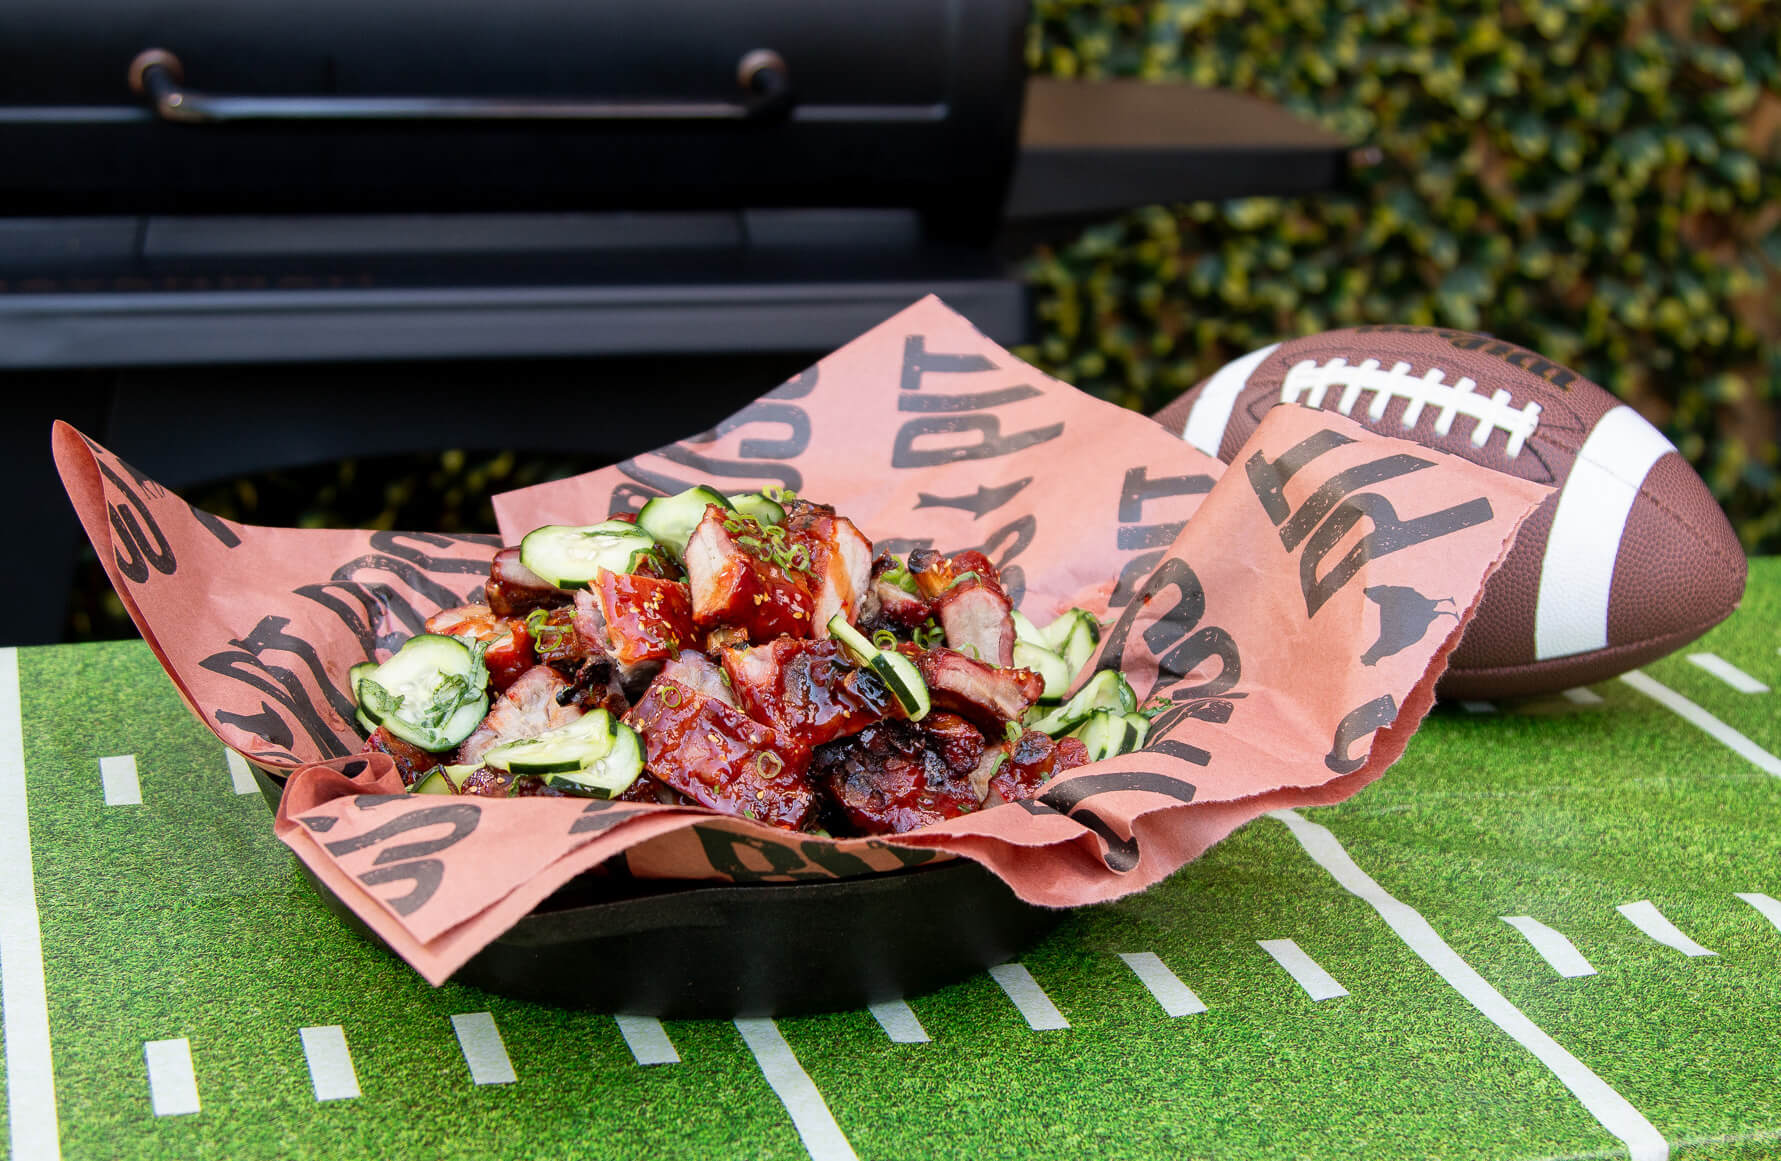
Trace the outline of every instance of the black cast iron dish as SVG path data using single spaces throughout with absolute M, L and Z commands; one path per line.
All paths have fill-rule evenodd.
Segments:
M 587 874 L 571 881 L 461 967 L 452 980 L 525 1001 L 673 1018 L 798 1015 L 861 1008 L 873 1002 L 927 992 L 1009 959 L 1050 931 L 1064 913 L 1023 903 L 996 875 L 961 858 L 931 867 L 827 882 L 761 885 L 688 885 Z M 365 937 L 384 947 L 382 940 L 299 861 L 298 865 L 329 908 Z M 253 767 L 264 798 L 276 811 L 284 779 Z

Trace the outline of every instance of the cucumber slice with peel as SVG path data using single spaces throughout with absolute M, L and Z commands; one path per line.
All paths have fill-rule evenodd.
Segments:
M 832 638 L 839 640 L 852 656 L 884 683 L 903 709 L 908 720 L 919 722 L 931 709 L 931 697 L 917 667 L 909 658 L 893 650 L 880 650 L 847 621 L 844 613 L 836 613 L 827 624 L 827 631 Z
M 376 723 L 370 720 L 361 709 L 357 708 L 360 702 L 359 680 L 379 668 L 376 662 L 367 661 L 353 665 L 348 672 L 348 691 L 352 698 L 355 706 L 355 720 L 367 736 L 375 731 Z
M 1065 639 L 1058 649 L 1069 671 L 1072 680 L 1079 673 L 1093 655 L 1100 638 L 1099 624 L 1083 610 L 1072 610 L 1078 614 Z
M 1061 705 L 1027 722 L 1029 728 L 1043 732 L 1055 738 L 1066 734 L 1084 721 L 1096 710 L 1106 710 L 1119 714 L 1136 711 L 1136 698 L 1125 678 L 1116 669 L 1098 671 L 1080 690 Z
M 637 734 L 603 709 L 596 709 L 567 724 L 530 738 L 513 741 L 494 747 L 482 757 L 485 765 L 517 775 L 540 775 L 554 787 L 572 793 L 598 797 L 614 797 L 629 788 L 643 769 L 643 750 Z
M 443 765 L 434 767 L 409 788 L 409 794 L 453 795 L 461 793 L 461 789 L 464 779 L 478 768 L 472 765 Z
M 707 506 L 713 504 L 726 511 L 735 510 L 728 498 L 709 487 L 698 485 L 672 496 L 651 499 L 638 511 L 637 527 L 660 544 L 669 548 L 679 556 L 684 556 L 691 534 L 705 515 Z
M 735 510 L 754 519 L 762 525 L 779 524 L 785 520 L 785 511 L 782 505 L 763 494 L 758 492 L 731 495 L 726 498 Z
M 394 656 L 368 673 L 361 673 L 354 682 L 360 715 L 374 726 L 382 726 L 393 735 L 432 753 L 456 748 L 473 732 L 487 712 L 487 673 L 479 652 L 457 638 L 435 634 L 422 634 L 407 641 Z
M 1090 762 L 1098 762 L 1135 749 L 1141 741 L 1141 734 L 1125 715 L 1110 710 L 1098 709 L 1091 712 L 1085 721 L 1069 732 L 1067 736 L 1078 738 L 1088 750 Z
M 587 588 L 603 569 L 616 573 L 630 572 L 641 554 L 652 550 L 656 543 L 646 531 L 624 521 L 607 521 L 592 526 L 570 526 L 548 525 L 533 530 L 522 539 L 520 549 L 521 563 L 545 581 L 561 589 Z
M 1012 665 L 1028 669 L 1040 675 L 1044 682 L 1044 689 L 1038 700 L 1042 703 L 1056 703 L 1062 701 L 1074 674 L 1067 666 L 1063 658 L 1050 650 L 1017 638 L 1013 648 Z
M 1024 642 L 1042 648 L 1050 648 L 1041 634 L 1040 630 L 1033 624 L 1031 620 L 1018 610 L 1014 610 L 1011 614 L 1011 618 L 1015 632 L 1017 642 Z

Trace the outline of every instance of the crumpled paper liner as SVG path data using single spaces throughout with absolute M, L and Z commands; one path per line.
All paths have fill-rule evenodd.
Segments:
M 619 855 L 636 877 L 766 881 L 838 878 L 963 856 L 988 866 L 1027 902 L 1064 907 L 1116 898 L 1157 882 L 1246 821 L 1273 808 L 1339 802 L 1378 776 L 1403 752 L 1485 580 L 1547 489 L 1369 431 L 1335 414 L 1276 407 L 1229 470 L 1141 416 L 1093 399 L 1015 359 L 934 298 L 924 299 L 704 433 L 597 472 L 496 497 L 502 537 L 257 528 L 195 511 L 63 423 L 55 428 L 55 454 L 67 490 L 123 602 L 190 708 L 226 744 L 269 770 L 291 775 L 275 826 L 279 835 L 373 930 L 436 984 L 570 878 Z M 890 838 L 834 840 L 789 833 L 701 809 L 577 799 L 406 797 L 387 757 L 362 755 L 345 684 L 351 664 L 387 657 L 437 609 L 477 599 L 493 551 L 541 523 L 588 523 L 704 480 L 734 492 L 776 483 L 837 507 L 886 550 L 979 548 L 997 563 L 1011 596 L 1036 623 L 1081 604 L 1109 623 L 1095 665 L 1120 667 L 1142 699 L 1169 699 L 1143 750 L 1067 773 L 1036 797 Z M 561 422 L 597 422 L 623 400 L 561 401 Z

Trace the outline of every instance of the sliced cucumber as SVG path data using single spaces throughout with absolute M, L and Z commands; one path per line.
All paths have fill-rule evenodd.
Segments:
M 613 797 L 627 789 L 643 769 L 643 751 L 638 735 L 602 708 L 586 714 L 572 722 L 529 739 L 515 740 L 490 749 L 483 757 L 485 765 L 517 775 L 531 774 L 543 776 L 551 785 L 568 792 L 599 797 Z
M 829 635 L 840 642 L 855 658 L 885 684 L 903 709 L 909 721 L 920 721 L 931 709 L 931 697 L 916 665 L 900 653 L 893 650 L 880 650 L 848 622 L 844 613 L 836 613 L 826 625 Z
M 1029 727 L 1054 737 L 1062 736 L 1084 721 L 1096 710 L 1107 710 L 1121 715 L 1136 710 L 1136 697 L 1123 676 L 1117 670 L 1102 670 L 1094 675 L 1077 693 L 1055 709 L 1028 722 Z
M 1088 611 L 1080 608 L 1072 608 L 1061 614 L 1042 629 L 1038 630 L 1041 644 L 1063 654 L 1066 642 L 1079 625 L 1083 625 L 1093 640 L 1098 640 L 1098 624 Z
M 707 506 L 714 504 L 726 511 L 735 510 L 730 500 L 710 487 L 698 485 L 673 496 L 651 499 L 638 511 L 636 526 L 657 542 L 683 556 L 692 532 L 704 517 Z
M 727 499 L 735 510 L 754 519 L 763 525 L 783 523 L 786 514 L 782 505 L 763 494 L 757 492 L 731 495 Z
M 348 673 L 348 690 L 355 704 L 355 718 L 358 724 L 367 735 L 375 731 L 376 723 L 371 721 L 358 706 L 360 702 L 359 680 L 377 669 L 378 663 L 367 661 L 352 666 Z
M 587 588 L 602 568 L 617 573 L 629 572 L 640 555 L 654 548 L 655 542 L 648 533 L 637 526 L 621 521 L 608 521 L 590 526 L 543 526 L 527 534 L 521 541 L 520 552 L 521 563 L 545 581 L 561 589 Z
M 1073 623 L 1063 642 L 1056 649 L 1067 666 L 1072 681 L 1092 656 L 1099 642 L 1100 634 L 1099 626 L 1095 619 L 1084 610 L 1074 609 Z
M 1146 742 L 1151 724 L 1151 719 L 1138 712 L 1134 711 L 1123 715 L 1125 720 L 1136 732 L 1136 738 L 1128 748 L 1129 752 L 1142 749 Z
M 487 712 L 487 673 L 479 652 L 457 638 L 424 633 L 406 642 L 392 658 L 355 680 L 360 714 L 374 726 L 384 726 L 391 734 L 432 753 L 455 748 L 476 729 Z
M 1015 631 L 1017 642 L 1023 642 L 1043 648 L 1049 648 L 1041 633 L 1025 615 L 1016 609 L 1010 614 Z
M 434 767 L 409 788 L 409 793 L 419 794 L 450 795 L 459 794 L 465 778 L 478 768 L 473 765 L 441 765 Z
M 1091 712 L 1085 721 L 1066 735 L 1079 739 L 1088 750 L 1090 761 L 1101 761 L 1135 749 L 1142 739 L 1139 731 L 1125 715 L 1108 710 L 1098 709 Z
M 1021 639 L 1017 638 L 1013 651 L 1013 665 L 1031 670 L 1040 675 L 1044 682 L 1044 689 L 1038 700 L 1043 703 L 1054 703 L 1062 701 L 1068 690 L 1074 672 L 1068 668 L 1063 658 L 1048 649 Z

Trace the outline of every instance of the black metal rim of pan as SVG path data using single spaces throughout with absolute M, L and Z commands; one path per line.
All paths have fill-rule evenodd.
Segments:
M 451 980 L 534 1003 L 681 1019 L 800 1015 L 845 1010 L 933 990 L 1010 959 L 1048 933 L 1065 913 L 1024 903 L 998 877 L 976 863 L 964 859 L 853 879 L 777 884 L 678 885 L 591 872 L 577 877 L 469 960 Z M 331 910 L 372 943 L 388 946 L 298 860 L 299 868 Z M 283 781 L 254 766 L 263 797 L 276 809 Z

